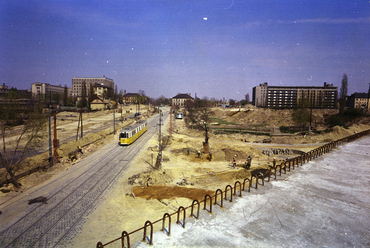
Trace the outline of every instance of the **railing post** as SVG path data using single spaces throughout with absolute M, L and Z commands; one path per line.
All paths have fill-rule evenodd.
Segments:
M 243 182 L 243 191 L 245 188 L 245 184 L 247 180 L 249 183 L 248 188 L 248 192 L 250 192 L 250 188 L 251 184 L 250 183 L 250 179 L 246 178 L 245 178 Z
M 151 228 L 150 231 L 150 239 L 149 244 L 152 245 L 153 243 L 152 244 L 153 238 L 153 227 L 152 223 L 148 220 L 145 222 L 144 229 L 143 241 L 145 241 L 147 235 L 146 234 L 147 227 L 149 224 Z
M 180 220 L 180 212 L 182 209 L 184 213 L 183 216 L 183 228 L 185 228 L 185 223 L 186 219 L 185 221 L 186 216 L 185 209 L 184 207 L 180 206 L 177 213 L 177 224 L 178 224 L 180 223 L 181 225 Z
M 208 198 L 210 199 L 210 211 L 212 214 L 212 197 L 211 196 L 207 194 L 205 197 L 204 204 L 204 210 L 206 210 L 207 197 Z
M 262 186 L 264 186 L 264 177 L 265 177 L 264 173 L 260 173 L 262 174 Z M 260 175 L 257 175 L 258 178 Z
M 130 248 L 130 244 L 129 235 L 126 231 L 123 231 L 121 235 L 121 239 L 122 247 L 123 248 L 125 247 L 125 243 L 124 240 L 126 236 L 127 238 L 127 248 Z
M 215 200 L 214 204 L 217 204 L 217 198 L 218 192 L 220 192 L 221 198 L 221 207 L 223 207 L 223 193 L 221 189 L 217 189 L 215 193 Z
M 234 185 L 234 195 L 236 195 L 236 193 L 237 183 L 239 185 L 240 193 L 240 197 L 242 197 L 242 193 L 241 184 L 239 181 L 236 181 Z
M 232 196 L 233 194 L 231 185 L 227 185 L 225 188 L 225 200 L 227 200 L 227 190 L 229 186 L 230 190 L 230 198 L 231 196 L 230 202 L 232 202 Z
M 169 220 L 168 236 L 170 236 L 171 230 L 171 218 L 170 214 L 166 213 L 165 213 L 162 220 L 162 231 L 166 231 L 165 226 L 165 222 L 167 216 Z
M 270 166 L 269 171 L 268 182 L 270 182 L 271 174 L 273 168 L 275 169 L 275 176 L 276 174 L 276 170 L 277 166 L 273 167 L 271 167 Z
M 197 203 L 198 207 L 197 214 L 197 216 L 194 215 L 195 218 L 199 218 L 199 215 L 200 205 L 198 201 L 199 200 L 193 200 L 191 210 L 191 216 L 193 216 L 194 203 Z
M 253 179 L 254 176 L 256 179 L 256 189 L 258 189 L 258 176 L 254 175 L 251 176 L 251 181 L 250 181 L 252 185 Z

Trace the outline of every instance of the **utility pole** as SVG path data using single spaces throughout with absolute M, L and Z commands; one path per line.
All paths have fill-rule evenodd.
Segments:
M 83 137 L 83 106 L 81 103 L 81 108 L 80 115 L 81 119 L 80 117 L 81 121 L 81 140 Z
M 173 105 L 171 105 L 170 112 L 170 126 L 169 133 L 171 137 L 172 135 L 172 113 Z
M 113 129 L 114 135 L 116 133 L 115 126 L 115 104 L 113 107 Z
M 49 123 L 49 166 L 52 166 L 53 164 L 52 153 L 52 149 L 51 132 L 51 90 L 49 94 L 50 101 L 49 99 L 49 115 L 48 119 Z
M 78 126 L 77 130 L 76 141 L 78 140 L 78 136 L 80 123 L 81 123 L 81 140 L 83 137 L 83 127 L 82 120 L 82 116 L 83 108 L 81 103 L 80 115 L 79 116 Z
M 160 108 L 159 111 L 159 141 L 158 150 L 158 154 L 156 162 L 156 169 L 160 169 L 161 167 L 162 152 L 161 137 L 161 130 L 162 120 L 161 118 L 162 114 Z
M 57 163 L 59 161 L 58 158 L 58 151 L 57 153 L 58 143 L 59 143 L 57 137 L 57 129 L 56 124 L 57 126 L 56 116 L 56 112 L 55 110 L 53 114 L 54 116 L 54 149 L 53 164 Z
M 311 103 L 310 114 L 310 120 L 309 133 L 311 131 L 312 127 L 312 114 L 313 108 Z
M 369 107 L 370 101 L 369 102 L 370 98 L 370 82 L 369 84 L 368 94 L 367 101 L 367 110 L 369 110 L 369 109 L 370 105 Z

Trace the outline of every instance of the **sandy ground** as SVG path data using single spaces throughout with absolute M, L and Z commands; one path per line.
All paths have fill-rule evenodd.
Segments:
M 228 135 L 226 139 L 221 136 L 211 136 L 210 145 L 212 152 L 212 161 L 209 160 L 209 154 L 202 153 L 201 159 L 197 157 L 197 151 L 202 149 L 202 143 L 204 139 L 201 134 L 185 127 L 183 120 L 174 120 L 172 135 L 169 143 L 163 151 L 163 160 L 161 170 L 152 169 L 152 155 L 156 157 L 157 136 L 152 138 L 143 151 L 130 166 L 126 176 L 122 178 L 112 191 L 89 217 L 79 236 L 76 237 L 74 247 L 94 247 L 98 241 L 105 243 L 119 237 L 124 230 L 130 232 L 141 228 L 147 220 L 155 221 L 163 218 L 164 213 L 175 213 L 180 206 L 189 207 L 194 199 L 203 200 L 205 195 L 214 193 L 216 189 L 223 188 L 239 179 L 248 178 L 255 170 L 267 168 L 272 162 L 273 156 L 265 156 L 260 150 L 270 147 L 289 147 L 296 150 L 305 151 L 313 149 L 322 144 L 317 142 L 302 145 L 260 144 L 243 142 L 239 135 Z M 334 133 L 323 139 L 334 139 L 370 128 L 364 125 L 345 130 L 341 128 L 335 128 Z M 247 170 L 242 167 L 249 154 L 253 157 L 251 169 Z M 139 232 L 129 237 L 133 240 L 140 240 L 143 233 Z M 237 168 L 232 168 L 231 161 L 236 154 Z M 278 162 L 290 156 L 276 156 Z M 154 226 L 155 230 L 160 230 L 160 224 Z M 253 134 L 244 138 L 253 140 Z M 164 134 L 169 135 L 167 124 Z M 307 135 L 298 139 L 308 139 Z M 186 154 L 189 148 L 189 155 Z
M 153 137 L 140 154 L 131 164 L 127 172 L 89 217 L 81 232 L 75 239 L 74 247 L 94 247 L 98 241 L 106 243 L 120 236 L 123 230 L 130 232 L 142 227 L 147 220 L 153 221 L 161 219 L 166 212 L 173 213 L 181 206 L 189 207 L 194 199 L 203 200 L 206 193 L 213 193 L 217 188 L 222 188 L 238 179 L 248 178 L 255 170 L 267 168 L 275 157 L 278 163 L 290 156 L 294 156 L 301 152 L 306 152 L 324 143 L 344 137 L 370 128 L 367 124 L 359 123 L 347 129 L 336 127 L 330 132 L 318 135 L 313 135 L 273 136 L 272 143 L 253 143 L 268 137 L 246 134 L 232 134 L 210 135 L 210 148 L 212 152 L 212 160 L 209 155 L 202 152 L 199 159 L 196 151 L 202 151 L 203 133 L 188 129 L 185 125 L 183 120 L 173 120 L 171 135 L 163 151 L 163 162 L 160 170 L 153 169 L 153 163 L 157 154 L 157 147 L 158 137 Z M 251 108 L 244 110 L 215 110 L 213 115 L 222 120 L 225 119 L 230 122 L 240 122 L 240 125 L 253 125 L 260 122 L 267 129 L 290 124 L 289 113 L 285 110 L 276 112 L 266 109 L 255 109 Z M 60 147 L 61 163 L 45 172 L 38 172 L 21 180 L 23 187 L 31 187 L 47 180 L 60 171 L 68 169 L 73 163 L 67 159 L 66 155 L 81 143 L 74 142 Z M 96 134 L 87 135 L 84 139 L 83 155 L 78 156 L 82 159 L 106 144 L 119 138 L 108 135 L 109 131 L 102 131 Z M 267 149 L 285 149 L 290 149 L 293 153 L 268 156 L 263 151 Z M 252 154 L 252 165 L 249 170 L 243 169 L 244 161 Z M 18 192 L 4 193 L 0 192 L 2 202 Z M 162 129 L 162 135 L 169 137 L 169 122 Z M 325 113 L 317 113 L 317 123 L 323 121 Z M 237 163 L 236 169 L 231 166 L 231 161 L 235 156 Z M 45 155 L 40 155 L 30 161 L 41 161 Z M 141 233 L 131 239 L 141 239 Z M 119 125 L 129 125 L 128 120 Z M 110 118 L 110 113 L 102 119 Z M 76 129 L 76 125 L 71 125 L 71 129 Z M 91 142 L 100 138 L 99 142 Z M 94 119 L 100 117 L 90 117 Z
M 273 180 L 258 189 L 253 189 L 248 193 L 246 189 L 241 196 L 233 197 L 233 203 L 224 200 L 222 209 L 219 205 L 213 205 L 212 212 L 201 210 L 198 218 L 186 217 L 186 228 L 181 225 L 172 222 L 171 228 L 166 221 L 166 230 L 171 232 L 170 236 L 162 230 L 153 234 L 153 245 L 141 241 L 135 244 L 135 247 L 261 247 L 295 247 L 330 247 L 341 248 L 370 246 L 370 200 L 369 196 L 370 190 L 367 183 L 370 179 L 370 154 L 368 148 L 370 144 L 370 135 L 340 146 L 329 153 L 305 164 L 291 172 L 278 176 L 277 180 Z M 352 165 L 348 171 L 348 164 Z

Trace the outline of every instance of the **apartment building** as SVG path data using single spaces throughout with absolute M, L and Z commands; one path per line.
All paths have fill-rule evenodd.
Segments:
M 252 103 L 255 106 L 259 107 L 263 107 L 267 106 L 267 99 L 268 83 L 266 82 L 262 84 L 253 88 Z
M 370 92 L 368 93 L 359 93 L 355 92 L 355 93 L 348 97 L 347 100 L 348 106 L 349 108 L 368 109 L 370 108 Z
M 48 83 L 44 83 L 36 82 L 32 84 L 31 85 L 31 92 L 33 97 L 39 96 L 42 95 L 47 95 L 49 94 L 54 95 L 56 94 L 63 95 L 66 88 L 60 85 L 52 85 Z
M 295 108 L 299 106 L 299 102 L 306 98 L 309 102 L 309 106 L 313 108 L 328 108 L 332 109 L 337 107 L 338 88 L 333 86 L 333 84 L 329 84 L 325 83 L 323 87 L 313 86 L 270 86 L 266 83 L 257 86 L 253 88 L 253 95 L 252 104 L 258 107 L 279 108 L 279 109 L 290 108 Z
M 104 88 L 106 89 L 108 88 L 112 90 L 114 89 L 114 83 L 113 79 L 108 78 L 104 76 L 101 78 L 96 78 L 80 77 L 72 78 L 72 96 L 74 97 L 81 96 L 82 92 L 82 86 L 84 81 L 86 84 L 86 94 L 88 95 L 90 91 L 90 87 L 95 87 L 93 86 L 98 85 L 102 86 L 99 88 Z M 94 89 L 97 90 L 98 86 Z M 97 94 L 97 92 L 94 93 Z

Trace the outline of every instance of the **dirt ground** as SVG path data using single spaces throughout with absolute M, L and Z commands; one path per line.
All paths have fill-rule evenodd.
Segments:
M 352 126 L 349 130 L 335 126 L 332 133 L 324 134 L 319 137 L 284 137 L 285 144 L 261 144 L 242 141 L 246 139 L 251 141 L 262 139 L 254 135 L 210 135 L 210 148 L 212 152 L 212 160 L 209 159 L 209 154 L 202 153 L 199 159 L 197 155 L 198 150 L 202 151 L 203 134 L 185 127 L 184 120 L 174 120 L 172 131 L 172 135 L 163 151 L 162 169 L 158 170 L 153 169 L 149 164 L 153 164 L 152 155 L 156 155 L 157 136 L 153 138 L 145 148 L 146 152 L 142 152 L 135 160 L 127 172 L 127 177 L 122 178 L 106 199 L 91 215 L 87 221 L 81 233 L 75 240 L 75 248 L 88 244 L 92 246 L 98 241 L 107 242 L 120 236 L 123 230 L 130 232 L 142 227 L 147 220 L 154 221 L 161 219 L 164 213 L 175 213 L 180 206 L 189 207 L 194 199 L 203 200 L 206 194 L 212 194 L 218 189 L 224 190 L 227 185 L 235 183 L 236 180 L 243 180 L 259 169 L 264 169 L 272 164 L 273 156 L 268 156 L 262 153 L 263 149 L 272 147 L 277 148 L 283 148 L 287 147 L 300 151 L 305 152 L 315 148 L 320 145 L 322 140 L 336 139 L 369 129 L 369 125 Z M 253 158 L 251 167 L 248 171 L 242 167 L 245 160 L 250 154 Z M 277 162 L 297 154 L 281 155 L 276 156 Z M 235 169 L 231 165 L 232 157 L 236 157 L 237 165 Z M 169 125 L 163 128 L 165 135 L 169 135 Z M 219 115 L 228 115 L 222 111 Z M 307 144 L 302 144 L 303 140 L 307 140 Z M 160 227 L 154 227 L 156 231 Z M 102 229 L 107 231 L 102 233 Z
M 334 127 L 331 132 L 318 135 L 311 134 L 305 135 L 273 136 L 272 143 L 263 144 L 253 142 L 269 137 L 263 137 L 251 134 L 224 134 L 218 135 L 210 134 L 210 149 L 212 153 L 212 158 L 202 151 L 203 133 L 187 128 L 183 120 L 174 119 L 170 138 L 168 122 L 162 129 L 162 135 L 169 137 L 167 144 L 164 148 L 162 166 L 160 170 L 156 170 L 152 166 L 157 153 L 157 137 L 153 137 L 141 153 L 134 160 L 124 176 L 89 217 L 80 234 L 76 237 L 74 247 L 95 246 L 98 241 L 105 243 L 118 237 L 124 229 L 130 232 L 142 227 L 147 220 L 155 221 L 162 218 L 164 213 L 174 213 L 180 206 L 189 207 L 194 199 L 203 200 L 206 194 L 212 194 L 218 189 L 223 189 L 228 185 L 248 177 L 256 170 L 268 168 L 271 164 L 275 156 L 277 163 L 289 157 L 295 156 L 300 152 L 306 152 L 319 146 L 323 143 L 335 140 L 370 128 L 369 122 L 358 123 L 347 129 L 339 127 Z M 245 110 L 213 109 L 214 116 L 221 119 L 246 125 L 261 123 L 268 128 L 292 124 L 288 110 L 276 111 L 249 107 Z M 61 163 L 45 172 L 38 172 L 21 180 L 23 188 L 32 187 L 50 178 L 55 174 L 74 165 L 74 162 L 68 160 L 65 156 L 70 152 L 70 148 L 79 144 L 74 143 L 61 146 L 60 153 L 64 155 Z M 78 156 L 80 160 L 97 150 L 104 145 L 117 140 L 117 136 L 109 135 L 102 131 L 86 137 L 83 153 Z M 267 156 L 263 151 L 267 149 L 285 149 L 293 151 L 289 154 L 279 154 Z M 248 155 L 252 155 L 252 164 L 249 170 L 242 168 Z M 317 123 L 322 122 L 327 112 L 315 111 Z M 17 192 L 0 193 L 1 202 Z M 232 158 L 236 159 L 237 167 L 232 167 Z M 34 161 L 42 159 L 44 155 L 39 155 Z M 88 143 L 100 138 L 99 142 Z M 196 154 L 201 150 L 201 158 Z M 129 124 L 123 121 L 122 125 Z

